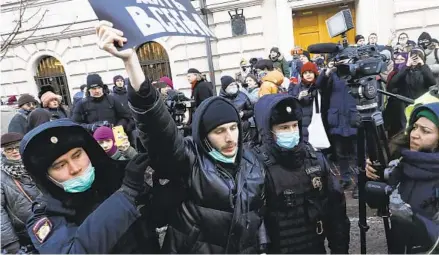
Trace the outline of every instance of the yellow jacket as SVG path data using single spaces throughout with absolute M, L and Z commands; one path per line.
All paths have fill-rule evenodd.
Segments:
M 277 94 L 278 92 L 278 87 L 282 84 L 284 80 L 284 76 L 281 72 L 277 70 L 273 70 L 261 79 L 262 81 L 259 92 L 259 97 L 262 97 L 263 95 L 270 94 Z

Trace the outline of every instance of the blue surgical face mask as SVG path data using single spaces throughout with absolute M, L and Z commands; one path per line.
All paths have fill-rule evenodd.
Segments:
M 233 157 L 227 157 L 225 156 L 221 153 L 215 149 L 212 149 L 209 153 L 209 155 L 213 157 L 215 159 L 224 163 L 231 163 L 231 164 L 235 162 L 235 156 Z
M 85 169 L 84 173 L 79 176 L 73 178 L 69 180 L 62 182 L 58 182 L 49 176 L 50 179 L 57 185 L 63 188 L 65 192 L 72 193 L 78 193 L 83 192 L 91 188 L 92 185 L 95 179 L 95 169 L 92 165 L 91 163 L 90 163 L 86 170 Z
M 291 132 L 281 132 L 275 133 L 276 137 L 276 143 L 281 147 L 287 149 L 291 149 L 295 147 L 299 143 L 300 139 L 300 135 L 299 131 L 293 131 Z

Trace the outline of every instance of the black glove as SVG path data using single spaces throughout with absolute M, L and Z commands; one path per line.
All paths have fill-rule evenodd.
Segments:
M 111 123 L 110 123 L 107 121 L 98 121 L 100 122 L 96 122 L 92 124 L 87 124 L 86 128 L 90 130 L 90 131 L 94 133 L 96 130 L 97 129 L 102 126 L 110 127 L 111 129 Z
M 145 185 L 144 175 L 146 170 L 150 163 L 149 159 L 148 154 L 144 153 L 138 153 L 134 158 L 130 160 L 125 169 L 125 175 L 122 184 L 121 191 L 128 195 L 131 199 L 135 200 L 138 195 L 143 191 L 144 191 Z

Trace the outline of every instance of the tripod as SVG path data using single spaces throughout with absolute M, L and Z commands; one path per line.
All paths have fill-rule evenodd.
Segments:
M 366 213 L 365 186 L 367 179 L 365 171 L 366 149 L 367 147 L 367 154 L 375 169 L 382 173 L 389 161 L 389 152 L 386 134 L 385 135 L 384 123 L 381 112 L 377 111 L 376 108 L 370 110 L 360 111 L 360 115 L 361 121 L 357 133 L 358 140 L 357 145 L 357 149 L 358 153 L 357 158 L 360 169 L 358 177 L 359 201 L 359 221 L 361 250 L 361 254 L 366 254 L 366 233 L 370 227 L 367 224 Z M 388 204 L 383 204 L 378 208 L 378 212 L 383 219 L 384 226 L 388 249 L 389 250 L 391 246 L 389 235 L 390 228 Z

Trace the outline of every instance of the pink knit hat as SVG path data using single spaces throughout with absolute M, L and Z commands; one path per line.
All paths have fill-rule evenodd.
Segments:
M 57 100 L 60 104 L 62 100 L 62 96 L 54 94 L 53 92 L 49 91 L 48 91 L 41 96 L 41 100 L 43 104 L 43 106 L 45 109 L 52 100 Z
M 170 89 L 174 89 L 172 80 L 168 77 L 167 76 L 163 76 L 165 77 L 160 78 L 159 82 L 163 82 L 165 83 L 170 87 L 172 88 Z

